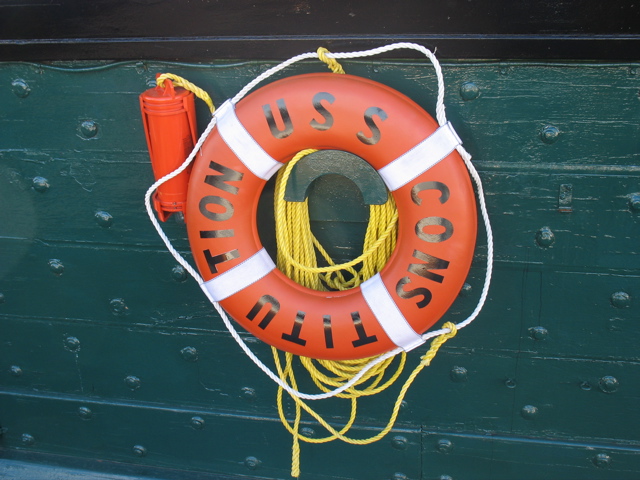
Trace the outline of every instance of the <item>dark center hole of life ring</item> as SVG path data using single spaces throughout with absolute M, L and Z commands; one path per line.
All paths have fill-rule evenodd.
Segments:
M 364 202 L 363 193 L 368 199 L 377 197 L 378 202 L 388 193 L 378 173 L 364 160 L 346 152 L 332 150 L 318 152 L 309 155 L 299 162 L 313 162 L 314 168 L 293 170 L 288 183 L 293 183 L 306 190 L 306 195 L 309 201 L 309 212 L 311 231 L 336 263 L 344 263 L 361 256 L 369 219 L 369 205 Z M 258 232 L 263 245 L 274 261 L 277 257 L 274 208 L 274 193 L 277 174 L 275 175 L 265 185 L 259 201 L 257 214 Z M 365 163 L 367 168 L 350 169 L 345 176 L 340 165 L 359 162 Z M 318 266 L 328 265 L 320 253 L 316 250 Z M 285 198 L 291 197 L 289 188 Z M 344 276 L 347 280 L 352 277 L 348 274 Z M 360 264 L 354 267 L 359 270 Z

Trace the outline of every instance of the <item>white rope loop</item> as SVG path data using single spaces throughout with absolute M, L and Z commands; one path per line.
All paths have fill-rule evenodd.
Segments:
M 347 382 L 341 386 L 328 392 L 317 394 L 307 394 L 292 388 L 284 382 L 252 352 L 235 328 L 222 308 L 212 297 L 206 288 L 201 288 L 216 310 L 231 335 L 243 351 L 264 373 L 289 394 L 305 400 L 320 400 L 335 396 L 354 386 L 370 369 L 403 351 L 402 348 L 396 348 L 372 360 Z M 171 254 L 202 287 L 204 281 L 197 271 L 188 263 L 172 245 L 155 216 L 151 204 L 151 196 L 158 187 L 183 172 L 193 161 L 216 124 L 217 118 L 217 111 L 184 163 L 174 171 L 155 182 L 145 193 L 145 205 L 148 215 L 158 234 Z M 476 186 L 481 213 L 484 222 L 487 239 L 487 263 L 484 284 L 478 303 L 470 316 L 455 326 L 458 330 L 467 326 L 476 319 L 485 304 L 491 282 L 493 263 L 493 236 L 485 201 L 481 179 L 471 161 L 471 155 L 459 144 L 456 148 L 460 154 Z M 419 51 L 430 60 L 434 68 L 438 84 L 438 92 L 436 102 L 436 118 L 440 126 L 444 126 L 447 122 L 444 103 L 444 81 L 440 63 L 431 51 L 419 44 L 400 42 L 364 51 L 336 53 L 326 53 L 328 58 L 343 59 L 368 57 L 398 49 L 411 49 Z M 231 101 L 234 105 L 260 83 L 278 72 L 299 61 L 318 58 L 317 52 L 308 52 L 293 57 L 269 69 L 247 84 Z M 450 332 L 449 328 L 445 328 L 422 334 L 423 341 Z

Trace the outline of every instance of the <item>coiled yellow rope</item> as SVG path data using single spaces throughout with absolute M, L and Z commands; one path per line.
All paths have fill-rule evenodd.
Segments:
M 355 260 L 337 266 L 311 232 L 307 199 L 303 202 L 287 202 L 284 198 L 286 183 L 295 164 L 306 155 L 317 150 L 309 149 L 297 153 L 278 174 L 275 190 L 275 205 L 276 235 L 278 250 L 277 267 L 290 278 L 300 284 L 317 290 L 338 289 L 343 290 L 357 286 L 383 268 L 395 247 L 397 228 L 397 210 L 391 195 L 385 205 L 371 205 L 369 222 L 363 247 L 364 253 Z M 456 334 L 456 327 L 452 322 L 444 325 L 451 332 L 435 338 L 429 350 L 402 386 L 387 424 L 378 434 L 366 439 L 355 439 L 345 435 L 355 422 L 358 398 L 377 394 L 393 384 L 401 374 L 407 357 L 403 351 L 392 375 L 384 382 L 384 376 L 395 359 L 389 358 L 370 370 L 353 386 L 336 397 L 350 399 L 351 407 L 349 421 L 339 430 L 335 429 L 304 401 L 292 395 L 295 402 L 295 417 L 292 425 L 285 417 L 283 402 L 283 388 L 278 388 L 277 399 L 278 412 L 282 423 L 293 436 L 291 476 L 296 477 L 300 476 L 300 441 L 311 443 L 323 443 L 338 439 L 348 443 L 362 445 L 372 443 L 382 438 L 393 428 L 402 402 L 410 386 L 422 369 L 430 364 L 441 345 Z M 343 361 L 316 360 L 305 357 L 299 357 L 301 363 L 319 389 L 326 392 L 347 382 L 363 368 L 371 359 Z M 283 368 L 278 349 L 272 347 L 274 361 L 280 378 L 294 389 L 298 388 L 293 369 L 293 355 L 285 352 L 285 364 Z M 299 433 L 302 409 L 319 422 L 331 435 L 321 438 L 312 438 Z M 315 248 L 330 266 L 317 267 Z M 359 263 L 363 264 L 359 270 L 353 267 Z M 350 280 L 345 279 L 346 272 L 352 276 Z

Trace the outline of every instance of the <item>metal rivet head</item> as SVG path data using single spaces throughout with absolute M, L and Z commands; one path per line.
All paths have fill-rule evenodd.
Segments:
M 50 188 L 50 184 L 46 178 L 39 176 L 37 176 L 32 179 L 32 187 L 37 191 L 41 193 L 45 192 Z
M 127 313 L 128 309 L 128 308 L 122 298 L 115 298 L 110 301 L 110 307 L 113 314 L 117 316 L 123 316 Z
M 630 296 L 628 293 L 621 291 L 612 294 L 610 298 L 611 303 L 614 307 L 619 308 L 626 308 L 630 306 L 631 300 Z
M 21 439 L 22 444 L 26 446 L 31 446 L 35 444 L 35 439 L 31 434 L 25 433 L 26 434 L 22 434 Z
M 187 280 L 188 276 L 186 270 L 180 265 L 178 265 L 172 268 L 171 274 L 172 278 L 177 282 L 183 282 Z
M 141 61 L 137 61 L 135 65 L 136 72 L 139 74 L 143 74 L 147 72 L 148 70 L 148 68 L 145 62 Z
M 394 436 L 391 441 L 391 446 L 395 449 L 400 450 L 404 450 L 407 448 L 408 444 L 409 443 L 407 438 L 403 436 L 397 435 L 399 436 Z
M 87 420 L 91 419 L 93 414 L 91 410 L 87 407 L 78 407 L 78 416 L 84 420 Z
M 133 390 L 137 390 L 141 385 L 141 381 L 138 377 L 134 376 L 127 376 L 124 380 L 124 382 L 127 387 L 133 391 Z
M 405 474 L 401 472 L 395 472 L 391 478 L 391 480 L 408 480 L 409 477 Z
M 300 431 L 304 437 L 314 438 L 316 434 L 315 430 L 313 428 L 309 427 L 302 427 Z
M 20 367 L 16 365 L 12 365 L 9 369 L 10 374 L 15 377 L 18 377 L 23 375 L 23 371 Z
M 436 448 L 438 452 L 443 453 L 450 453 L 453 449 L 453 444 L 450 440 L 446 439 L 439 439 L 437 443 Z
M 185 224 L 184 213 L 182 212 L 175 212 L 171 217 L 175 223 L 181 225 Z
M 258 469 L 261 463 L 261 461 L 257 458 L 253 456 L 250 456 L 245 458 L 244 465 L 250 470 L 254 470 Z
M 542 141 L 546 144 L 552 144 L 557 141 L 560 134 L 560 130 L 554 126 L 545 126 L 540 133 L 540 137 Z
M 605 376 L 600 379 L 599 383 L 599 387 L 602 392 L 607 393 L 613 393 L 617 391 L 619 387 L 619 382 L 615 377 L 611 376 Z
M 601 468 L 606 468 L 610 466 L 611 462 L 611 457 L 607 454 L 603 453 L 599 453 L 593 457 L 593 462 L 596 467 Z
M 629 207 L 632 212 L 640 212 L 640 193 L 635 193 L 629 196 Z
M 80 349 L 80 342 L 78 338 L 71 336 L 69 336 L 64 339 L 64 348 L 69 351 L 72 352 L 78 352 Z
M 95 121 L 89 120 L 84 120 L 78 128 L 80 134 L 83 138 L 88 139 L 93 138 L 97 135 L 98 131 L 98 125 Z
M 135 455 L 139 457 L 143 457 L 147 455 L 147 450 L 144 446 L 140 445 L 135 445 L 132 450 L 134 454 Z
M 549 227 L 545 226 L 540 229 L 536 234 L 536 243 L 541 247 L 546 248 L 551 246 L 555 241 L 555 236 Z
M 460 94 L 463 100 L 468 101 L 478 98 L 480 92 L 479 88 L 475 83 L 471 82 L 467 82 L 462 84 L 460 88 Z
M 256 399 L 257 395 L 256 390 L 250 387 L 244 387 L 241 389 L 242 395 L 246 400 L 252 401 Z
M 196 362 L 198 359 L 198 352 L 196 348 L 189 346 L 183 348 L 180 352 L 184 360 L 185 360 L 192 362 Z
M 191 427 L 197 430 L 201 430 L 204 429 L 205 424 L 205 420 L 201 417 L 199 416 L 195 416 L 191 418 L 190 423 Z
M 469 296 L 472 292 L 473 288 L 472 287 L 469 283 L 465 282 L 462 287 L 460 291 L 460 296 L 465 297 Z
M 5 301 L 5 295 L 2 293 L 0 293 L 0 304 L 4 303 Z
M 526 419 L 531 419 L 537 416 L 538 412 L 538 408 L 532 405 L 525 405 L 521 410 L 521 416 Z
M 450 372 L 450 376 L 451 380 L 457 383 L 459 383 L 467 381 L 468 377 L 468 372 L 466 368 L 464 367 L 459 366 L 454 366 L 451 370 Z
M 585 391 L 589 391 L 593 388 L 592 387 L 589 381 L 584 381 L 580 383 L 580 388 Z
M 113 218 L 112 215 L 105 211 L 97 211 L 94 216 L 96 223 L 100 226 L 104 228 L 110 228 L 113 222 Z
M 59 276 L 64 272 L 64 266 L 60 259 L 50 259 L 48 262 L 49 269 L 55 274 Z
M 548 330 L 545 328 L 541 326 L 537 326 L 535 327 L 529 328 L 529 335 L 532 339 L 536 340 L 541 341 L 546 339 L 548 335 Z
M 516 388 L 517 384 L 517 382 L 515 379 L 511 378 L 507 378 L 504 383 L 507 388 L 512 388 L 510 389 Z
M 29 94 L 31 90 L 27 82 L 22 79 L 15 79 L 12 83 L 12 90 L 15 95 L 20 98 L 26 98 Z
M 453 477 L 452 477 L 448 475 L 441 475 L 439 478 L 439 480 L 453 480 Z

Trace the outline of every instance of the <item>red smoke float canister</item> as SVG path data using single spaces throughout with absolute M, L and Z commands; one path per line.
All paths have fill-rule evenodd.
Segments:
M 157 180 L 172 172 L 181 165 L 192 150 L 197 140 L 197 131 L 194 94 L 180 87 L 175 87 L 170 80 L 165 80 L 163 85 L 148 90 L 140 95 L 140 103 L 143 122 L 154 175 Z M 153 197 L 154 207 L 161 221 L 166 221 L 171 214 L 177 212 L 184 212 L 186 201 L 190 168 L 174 178 L 166 182 L 158 188 Z

